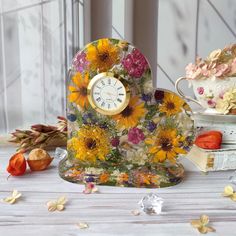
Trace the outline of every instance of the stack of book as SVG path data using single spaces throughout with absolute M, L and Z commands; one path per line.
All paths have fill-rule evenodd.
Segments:
M 218 115 L 199 113 L 195 113 L 194 116 L 195 125 L 199 133 L 204 132 L 202 131 L 216 130 L 220 131 L 223 135 L 223 139 L 221 149 L 213 150 L 208 150 L 200 148 L 195 145 L 193 147 L 186 157 L 188 159 L 194 163 L 200 170 L 204 172 L 213 171 L 236 169 L 236 115 Z

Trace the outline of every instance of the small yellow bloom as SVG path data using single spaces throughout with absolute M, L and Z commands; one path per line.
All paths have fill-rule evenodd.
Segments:
M 228 114 L 232 109 L 236 109 L 236 88 L 231 88 L 226 92 L 224 93 L 223 98 L 217 100 L 216 105 L 216 110 L 223 114 Z
M 67 200 L 64 196 L 59 198 L 55 201 L 51 201 L 47 202 L 48 211 L 60 211 L 64 210 L 65 207 L 64 206 L 67 201 Z
M 13 190 L 12 195 L 1 200 L 3 201 L 3 202 L 11 204 L 14 204 L 17 200 L 18 199 L 20 198 L 22 194 L 17 191 L 18 190 Z
M 159 129 L 156 134 L 151 136 L 145 140 L 146 144 L 150 145 L 148 151 L 153 157 L 153 161 L 156 162 L 163 162 L 167 159 L 173 163 L 175 163 L 178 156 L 178 154 L 186 154 L 186 150 L 182 149 L 180 143 L 184 140 L 184 136 L 177 135 L 177 131 L 174 129 Z
M 69 91 L 70 92 L 68 97 L 70 102 L 75 103 L 81 107 L 82 108 L 84 108 L 88 106 L 89 102 L 88 103 L 87 92 L 87 88 L 89 81 L 89 76 L 87 72 L 85 75 L 83 75 L 79 72 L 78 72 L 72 77 L 72 81 L 74 85 L 75 86 L 70 86 L 68 87 Z
M 118 126 L 126 128 L 135 127 L 138 123 L 140 119 L 144 117 L 146 113 L 146 109 L 144 107 L 144 103 L 139 101 L 139 97 L 135 96 L 131 98 L 129 103 L 127 107 L 120 113 L 116 115 L 112 116 L 114 117 L 112 118 L 118 122 Z
M 183 99 L 182 99 L 178 96 L 177 95 L 166 92 L 165 93 L 164 98 L 162 103 L 160 103 L 159 107 L 159 111 L 165 113 L 166 113 L 167 116 L 171 116 L 181 112 L 185 103 Z
M 91 44 L 88 45 L 87 50 L 86 59 L 91 63 L 89 64 L 91 69 L 96 71 L 99 70 L 99 72 L 103 72 L 113 68 L 111 67 L 119 61 L 119 47 L 117 47 L 117 45 L 112 44 L 109 39 L 101 39 L 97 41 L 97 45 Z
M 236 193 L 234 191 L 233 187 L 229 185 L 225 187 L 224 190 L 223 196 L 225 197 L 229 197 L 232 201 L 236 201 Z
M 104 161 L 106 156 L 109 152 L 110 150 L 110 146 L 109 137 L 106 131 L 103 129 L 97 126 L 84 125 L 84 126 L 80 128 L 76 137 L 74 137 L 68 141 L 68 148 L 75 153 L 75 157 L 80 160 L 86 162 L 96 162 L 97 157 L 100 160 Z
M 200 219 L 197 220 L 193 220 L 190 222 L 193 227 L 198 229 L 198 230 L 201 234 L 205 234 L 209 232 L 215 232 L 215 229 L 212 227 L 208 226 L 209 222 L 209 217 L 206 215 L 201 215 Z

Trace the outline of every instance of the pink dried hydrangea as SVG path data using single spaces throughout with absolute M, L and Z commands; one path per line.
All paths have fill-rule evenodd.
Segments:
M 145 137 L 143 131 L 141 129 L 134 127 L 136 128 L 131 128 L 128 133 L 128 141 L 133 143 L 134 144 L 138 144 L 145 139 Z
M 230 71 L 230 75 L 235 75 L 236 73 L 236 57 L 232 62 L 230 66 L 231 67 Z
M 126 56 L 122 61 L 122 64 L 127 71 L 129 75 L 136 78 L 140 78 L 143 75 L 144 71 L 148 68 L 148 64 L 145 58 L 138 49 L 133 49 L 131 53 Z
M 218 49 L 211 52 L 209 56 L 204 60 L 203 59 L 198 57 L 195 64 L 191 63 L 187 65 L 185 69 L 186 71 L 186 77 L 189 79 L 197 79 L 210 78 L 214 79 L 216 78 L 223 79 L 230 76 L 236 76 L 236 44 L 227 47 L 223 49 Z
M 227 64 L 221 64 L 217 66 L 214 70 L 215 74 L 214 72 L 214 76 L 219 77 L 223 76 L 229 72 L 230 68 Z
M 195 79 L 199 77 L 200 76 L 202 76 L 201 71 L 202 73 L 201 68 L 198 68 L 200 67 L 193 65 L 195 64 L 190 63 L 186 66 L 185 71 L 186 69 L 186 77 L 189 79 Z
M 86 59 L 86 54 L 84 52 L 81 52 L 77 53 L 72 63 L 76 70 L 77 71 L 81 73 L 84 71 L 88 64 L 88 61 Z

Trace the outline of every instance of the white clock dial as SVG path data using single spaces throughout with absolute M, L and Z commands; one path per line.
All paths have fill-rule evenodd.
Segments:
M 112 76 L 113 75 L 106 74 L 106 75 L 96 77 L 96 75 L 91 81 L 92 85 L 89 85 L 90 100 L 93 101 L 91 105 L 101 113 L 104 114 L 111 115 L 116 114 L 120 112 L 126 107 L 127 103 L 127 94 L 126 89 L 122 82 L 118 79 Z

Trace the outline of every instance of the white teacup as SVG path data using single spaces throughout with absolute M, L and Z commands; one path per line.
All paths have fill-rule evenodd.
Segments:
M 236 88 L 236 77 L 228 77 L 223 79 L 217 78 L 213 79 L 209 78 L 204 78 L 196 80 L 189 79 L 184 77 L 180 77 L 177 81 L 176 80 L 175 87 L 177 91 L 180 96 L 186 99 L 194 102 L 204 108 L 206 113 L 220 113 L 215 109 L 217 101 L 217 100 L 223 97 L 223 94 L 231 88 Z M 190 87 L 192 87 L 196 99 L 195 99 L 191 97 L 187 96 L 180 90 L 179 85 L 182 80 L 187 80 L 189 83 Z

